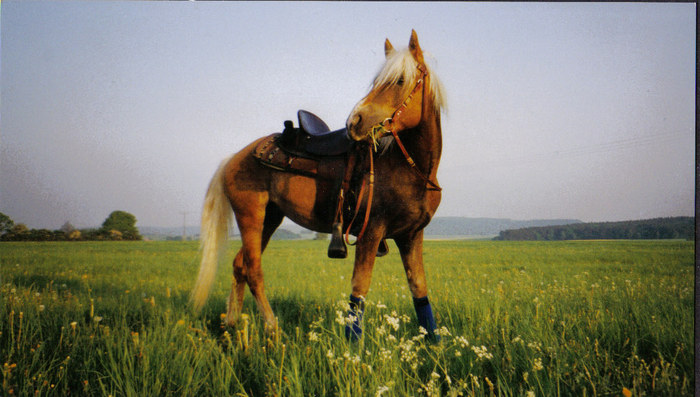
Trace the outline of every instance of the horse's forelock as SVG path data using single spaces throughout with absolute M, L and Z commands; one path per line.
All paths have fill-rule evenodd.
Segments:
M 410 92 L 415 85 L 419 74 L 417 67 L 417 62 L 413 57 L 408 49 L 395 51 L 388 56 L 384 65 L 375 78 L 373 84 L 373 89 L 376 89 L 394 85 L 403 77 L 404 81 L 403 89 L 406 96 Z M 430 76 L 427 94 L 431 97 L 435 108 L 438 113 L 445 105 L 444 90 L 440 81 L 433 72 L 430 66 L 426 64 L 426 67 Z

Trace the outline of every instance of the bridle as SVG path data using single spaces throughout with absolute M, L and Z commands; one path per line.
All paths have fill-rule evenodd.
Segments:
M 441 191 L 443 189 L 435 182 L 434 182 L 420 170 L 417 167 L 415 162 L 406 149 L 398 135 L 398 132 L 402 131 L 400 122 L 402 117 L 403 111 L 407 108 L 413 97 L 419 90 L 422 90 L 422 96 L 421 101 L 425 101 L 425 79 L 428 73 L 425 67 L 419 63 L 417 67 L 421 74 L 413 89 L 401 105 L 393 112 L 392 116 L 379 123 L 372 127 L 369 134 L 374 144 L 376 151 L 377 141 L 376 136 L 379 134 L 391 133 L 399 148 L 413 171 L 430 186 L 429 190 Z M 421 113 L 424 107 L 421 104 Z
M 428 75 L 426 68 L 419 63 L 417 67 L 421 74 L 414 87 L 410 93 L 398 108 L 397 107 L 390 117 L 373 126 L 368 134 L 372 140 L 372 144 L 368 145 L 369 169 L 363 180 L 357 199 L 354 215 L 344 234 L 346 244 L 355 245 L 363 236 L 369 221 L 374 189 L 374 153 L 377 148 L 377 136 L 391 133 L 401 152 L 413 171 L 428 184 L 427 190 L 442 191 L 441 187 L 418 169 L 416 164 L 410 155 L 399 137 L 397 133 L 403 130 L 401 122 L 403 113 L 407 108 L 416 93 L 422 90 L 421 102 L 425 100 L 425 80 Z M 356 160 L 354 152 L 348 159 L 345 176 L 340 190 L 334 224 L 340 222 L 342 226 L 342 212 L 345 193 L 349 190 L 350 181 Z M 362 227 L 354 243 L 350 243 L 349 234 L 357 216 L 367 187 L 369 187 L 364 219 Z M 421 113 L 424 107 L 421 103 Z

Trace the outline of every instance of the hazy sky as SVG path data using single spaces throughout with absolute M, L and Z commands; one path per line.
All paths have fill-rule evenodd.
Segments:
M 115 209 L 134 213 L 140 226 L 181 226 L 183 210 L 188 212 L 189 224 L 197 224 L 205 189 L 219 162 L 257 137 L 281 130 L 284 119 L 295 119 L 297 108 L 307 109 L 321 116 L 333 128 L 341 128 L 355 103 L 363 97 L 383 60 L 383 41 L 388 37 L 396 47 L 405 47 L 413 27 L 447 91 L 448 111 L 443 116 L 444 150 L 438 178 L 445 191 L 437 216 L 500 217 L 517 219 L 575 218 L 587 221 L 608 221 L 694 214 L 696 4 L 606 3 L 302 3 L 92 2 L 24 2 L 4 0 L 1 5 L 0 178 L 0 211 L 33 228 L 59 228 L 66 220 L 78 227 L 97 226 Z

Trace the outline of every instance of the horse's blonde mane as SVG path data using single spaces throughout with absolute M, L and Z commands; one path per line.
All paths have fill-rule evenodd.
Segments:
M 417 68 L 417 62 L 413 57 L 408 49 L 403 50 L 396 50 L 389 54 L 384 65 L 375 78 L 373 84 L 373 89 L 382 88 L 394 85 L 402 78 L 404 79 L 403 89 L 406 96 L 413 89 L 419 76 L 419 72 Z M 433 72 L 430 66 L 426 64 L 427 71 L 430 76 L 426 94 L 431 98 L 437 113 L 446 106 L 444 94 L 444 89 L 439 79 Z

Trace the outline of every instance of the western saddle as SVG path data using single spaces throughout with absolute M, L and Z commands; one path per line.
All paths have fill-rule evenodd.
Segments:
M 353 190 L 349 186 L 355 166 L 355 156 L 350 152 L 354 142 L 347 136 L 345 128 L 332 131 L 322 119 L 310 112 L 300 109 L 297 114 L 300 128 L 295 128 L 291 120 L 285 120 L 283 133 L 275 133 L 260 141 L 253 153 L 254 157 L 263 165 L 281 171 L 294 173 L 316 178 L 335 180 L 343 180 L 343 186 L 340 187 L 338 209 L 350 203 L 343 203 L 343 198 L 350 195 L 348 190 Z M 347 258 L 347 250 L 342 234 L 342 223 L 333 222 L 331 240 L 328 251 L 328 256 L 332 258 Z M 380 244 L 377 254 L 378 257 L 386 255 L 389 248 L 384 238 Z

